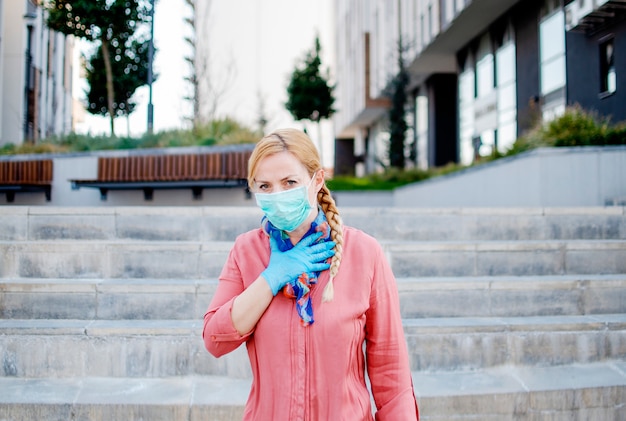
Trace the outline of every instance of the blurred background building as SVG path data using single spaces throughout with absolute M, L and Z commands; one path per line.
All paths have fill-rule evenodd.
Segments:
M 516 138 L 541 118 L 550 119 L 563 113 L 566 107 L 575 104 L 618 122 L 626 119 L 626 92 L 623 88 L 626 69 L 626 1 L 587 0 L 372 0 L 336 0 L 336 44 L 337 112 L 334 119 L 336 143 L 335 173 L 355 171 L 357 175 L 376 171 L 385 163 L 388 137 L 388 90 L 391 78 L 399 71 L 398 55 L 402 53 L 410 76 L 410 103 L 406 110 L 409 129 L 407 142 L 415 157 L 415 165 L 422 168 L 445 165 L 450 162 L 470 164 L 477 155 L 490 155 L 494 149 L 504 152 L 513 144 Z
M 27 142 L 34 142 L 42 138 L 69 133 L 73 130 L 74 101 L 72 97 L 73 55 L 74 39 L 49 30 L 45 25 L 45 12 L 41 0 L 0 0 L 0 98 L 0 145 L 8 143 L 19 144 Z

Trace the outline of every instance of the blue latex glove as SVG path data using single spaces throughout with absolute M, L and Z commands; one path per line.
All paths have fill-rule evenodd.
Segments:
M 287 284 L 295 280 L 303 273 L 319 272 L 328 269 L 331 265 L 325 261 L 334 255 L 336 251 L 332 250 L 335 245 L 333 241 L 322 242 L 317 244 L 313 244 L 323 234 L 319 232 L 303 239 L 291 249 L 283 252 L 279 250 L 278 246 L 275 240 L 270 236 L 270 245 L 271 251 L 270 260 L 267 268 L 260 274 L 269 285 L 274 296 Z

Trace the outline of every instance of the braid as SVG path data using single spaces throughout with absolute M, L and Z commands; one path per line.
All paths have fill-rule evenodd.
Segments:
M 341 262 L 343 247 L 343 224 L 334 200 L 331 195 L 326 185 L 323 185 L 321 189 L 318 193 L 318 200 L 325 214 L 331 229 L 331 238 L 336 244 L 334 248 L 336 254 L 331 258 L 330 271 L 330 279 L 323 292 L 323 302 L 333 301 L 334 293 L 333 281 L 338 272 Z

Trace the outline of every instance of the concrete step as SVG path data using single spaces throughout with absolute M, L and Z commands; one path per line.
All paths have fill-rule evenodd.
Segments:
M 413 372 L 413 380 L 422 420 L 436 421 L 457 420 L 515 421 L 520 420 L 626 420 L 626 363 L 622 361 L 606 361 L 599 363 L 566 365 L 554 367 L 525 367 L 503 366 L 487 370 L 438 372 Z M 188 421 L 230 421 L 241 418 L 250 387 L 250 381 L 216 376 L 184 376 L 160 378 L 22 378 L 8 377 L 0 378 L 0 419 L 9 420 L 44 419 L 106 421 L 115 420 Z
M 220 241 L 204 242 L 188 241 L 109 241 L 59 240 L 55 241 L 0 242 L 0 278 L 143 278 L 198 279 L 218 277 L 233 242 Z M 385 241 L 381 242 L 396 277 L 498 276 L 503 275 L 519 276 L 585 274 L 613 274 L 626 273 L 626 239 L 620 240 L 498 241 L 447 241 L 443 242 L 425 241 Z
M 13 278 L 0 280 L 0 318 L 9 319 L 70 319 L 93 320 L 139 320 L 144 319 L 193 320 L 202 320 L 218 283 L 217 279 L 148 279 L 144 278 L 118 279 Z
M 218 360 L 206 352 L 201 336 L 202 321 L 193 320 L 82 321 L 78 320 L 0 320 L 0 354 L 3 376 L 30 377 L 157 377 L 195 375 L 225 375 L 237 378 L 250 377 L 249 364 L 244 346 Z M 405 320 L 405 333 L 413 370 L 437 370 L 480 369 L 502 365 L 553 365 L 596 362 L 608 359 L 626 359 L 626 314 L 612 315 L 492 318 L 434 318 Z
M 511 241 L 498 241 L 420 242 L 416 241 L 396 242 L 386 241 L 382 243 L 396 277 L 407 277 L 418 276 L 422 277 L 487 276 L 522 276 L 572 274 L 613 274 L 626 273 L 626 240 L 615 240 Z
M 462 241 L 467 240 L 554 240 L 577 239 L 626 239 L 626 207 L 550 208 L 450 208 L 425 209 L 413 208 L 356 208 L 340 208 L 345 223 L 368 232 L 380 240 Z M 13 207 L 0 207 L 0 240 L 9 241 L 73 239 L 88 240 L 127 240 L 194 241 L 233 241 L 241 232 L 258 227 L 262 213 L 255 207 L 100 207 L 96 208 L 64 207 Z
M 604 275 L 570 275 L 401 278 L 397 279 L 403 318 L 438 317 L 505 317 L 626 313 L 626 274 Z M 75 279 L 53 278 L 0 278 L 0 319 L 72 319 L 95 320 L 131 320 L 144 319 L 201 320 L 209 304 L 217 285 L 217 279 Z
M 598 362 L 607 359 L 626 359 L 626 314 L 569 316 L 501 317 L 471 318 L 467 317 L 451 318 L 407 319 L 403 320 L 412 368 L 416 370 L 472 370 L 505 365 L 555 365 Z
M 511 317 L 565 315 L 615 314 L 626 313 L 626 274 L 613 274 L 609 275 L 567 275 L 519 276 L 447 277 L 412 278 L 397 278 L 402 316 L 408 318 L 452 317 Z
M 82 320 L 0 320 L 0 347 L 1 375 L 20 377 L 161 377 L 195 375 L 222 375 L 237 378 L 249 378 L 251 374 L 245 348 L 241 347 L 223 358 L 215 359 L 205 349 L 201 336 L 203 320 L 100 320 L 96 321 Z
M 564 365 L 551 367 L 503 366 L 485 370 L 440 372 L 414 372 L 413 381 L 420 408 L 420 419 L 431 421 L 461 421 L 480 420 L 484 421 L 553 420 L 626 420 L 626 363 L 622 360 L 596 363 Z

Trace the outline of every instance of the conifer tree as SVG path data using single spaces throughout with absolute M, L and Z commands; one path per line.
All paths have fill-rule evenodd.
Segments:
M 389 126 L 390 136 L 388 156 L 390 166 L 400 169 L 405 169 L 405 138 L 408 127 L 406 120 L 406 105 L 408 97 L 406 90 L 410 81 L 410 76 L 404 62 L 404 48 L 401 37 L 398 43 L 398 72 L 391 81 L 391 107 L 389 111 Z
M 288 97 L 286 108 L 296 120 L 307 120 L 317 123 L 319 128 L 320 121 L 331 117 L 335 111 L 333 107 L 335 99 L 333 94 L 334 86 L 330 85 L 327 76 L 322 75 L 320 68 L 321 66 L 321 60 L 320 55 L 321 49 L 319 37 L 316 35 L 314 49 L 307 53 L 304 62 L 302 66 L 297 66 L 293 72 L 287 89 Z M 322 142 L 320 138 L 319 146 L 321 155 Z

